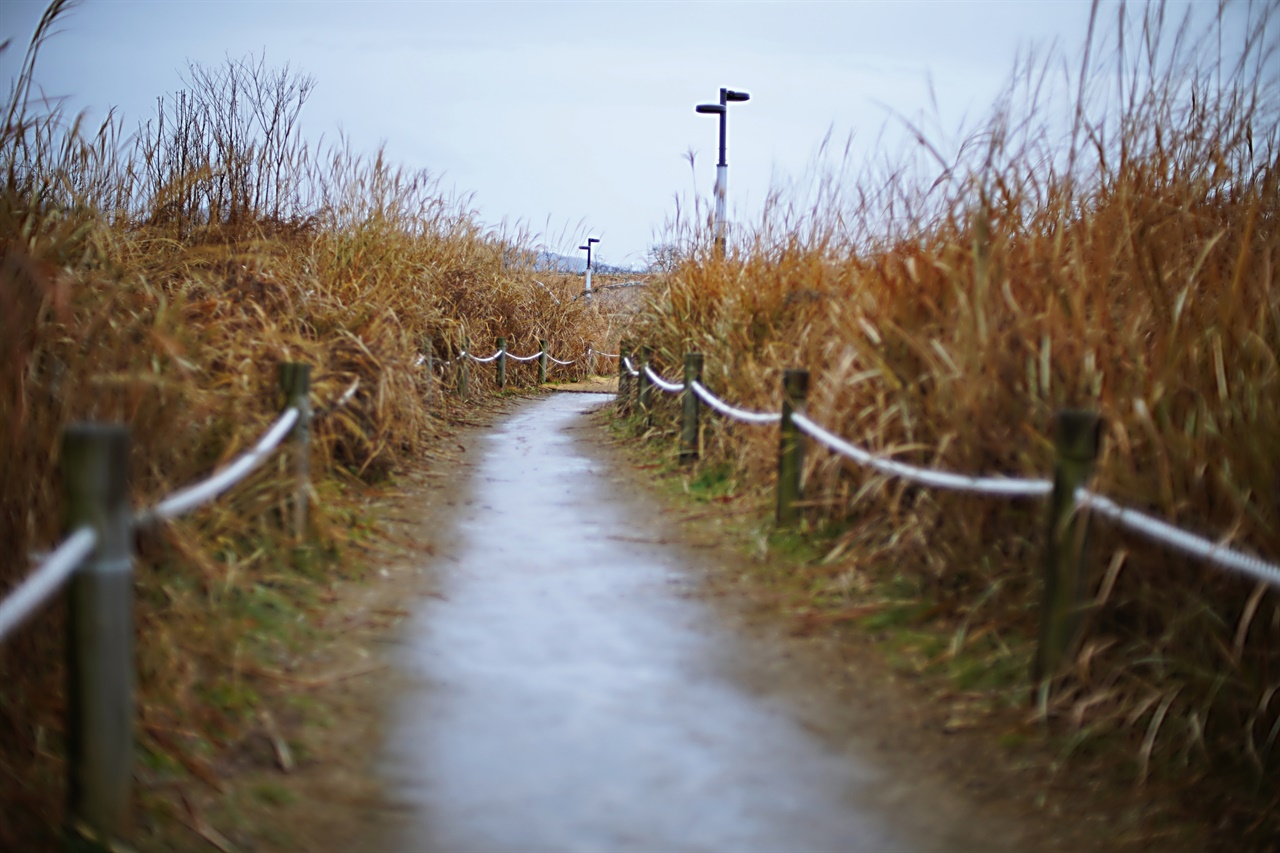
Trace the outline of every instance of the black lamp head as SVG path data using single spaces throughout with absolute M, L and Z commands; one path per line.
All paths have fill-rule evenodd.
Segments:
M 725 106 L 720 104 L 700 104 L 695 107 L 695 112 L 703 114 L 712 114 L 721 115 L 726 112 Z

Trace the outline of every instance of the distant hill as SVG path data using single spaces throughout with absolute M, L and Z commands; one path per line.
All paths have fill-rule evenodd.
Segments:
M 544 251 L 538 253 L 535 263 L 535 270 L 572 273 L 585 273 L 586 267 L 586 261 L 585 256 L 579 257 L 571 257 L 552 252 Z
M 543 251 L 538 253 L 535 263 L 535 270 L 555 272 L 585 274 L 586 266 L 586 256 L 572 257 L 552 252 Z M 620 267 L 602 263 L 597 260 L 593 263 L 594 272 L 601 274 L 625 274 L 639 271 L 629 267 Z

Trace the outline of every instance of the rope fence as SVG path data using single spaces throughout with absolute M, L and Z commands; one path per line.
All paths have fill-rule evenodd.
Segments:
M 1225 569 L 1231 570 L 1280 588 L 1280 566 L 1250 554 L 1229 548 L 1223 542 L 1214 542 L 1134 509 L 1121 506 L 1109 498 L 1083 488 L 1076 491 L 1076 499 L 1079 504 L 1090 507 L 1117 524 L 1186 555 L 1198 558 Z
M 779 422 L 781 418 L 780 414 L 767 412 L 756 412 L 738 408 L 728 404 L 714 395 L 699 382 L 693 382 L 690 386 L 695 394 L 704 402 L 712 408 L 729 418 L 745 423 L 756 424 L 771 424 Z
M 935 488 L 1011 498 L 1046 497 L 1053 491 L 1053 481 L 1046 479 L 1030 479 L 966 475 L 911 465 L 877 455 L 855 445 L 818 424 L 802 413 L 794 412 L 789 419 L 797 428 L 835 452 L 863 465 L 897 477 Z M 1082 488 L 1075 493 L 1076 503 L 1094 509 L 1112 521 L 1149 539 L 1184 553 L 1280 587 L 1280 566 L 1177 527 L 1134 509 L 1121 506 L 1109 498 Z M 747 423 L 766 424 L 780 422 L 781 414 L 753 412 L 737 408 L 716 397 L 700 383 L 692 383 L 692 390 L 709 406 L 728 417 Z M 656 386 L 669 393 L 682 393 L 686 386 L 665 379 L 646 364 L 642 370 Z
M 122 425 L 89 423 L 70 425 L 63 435 L 62 460 L 70 534 L 0 602 L 0 643 L 40 612 L 65 587 L 70 587 L 66 651 L 67 691 L 75 706 L 68 706 L 67 767 L 73 823 L 83 825 L 101 839 L 123 838 L 131 822 L 134 702 L 132 592 L 133 541 L 136 530 L 173 519 L 211 501 L 241 482 L 291 437 L 296 478 L 292 522 L 297 541 L 305 539 L 310 423 L 349 402 L 360 385 L 358 379 L 318 415 L 313 416 L 309 404 L 310 364 L 281 363 L 280 384 L 287 406 L 253 446 L 205 479 L 175 491 L 151 508 L 135 512 L 129 507 L 130 436 Z
M 71 821 L 101 839 L 124 838 L 131 823 L 134 701 L 132 595 L 133 541 L 137 530 L 152 527 L 212 502 L 242 481 L 285 445 L 291 450 L 293 481 L 287 516 L 296 543 L 305 544 L 310 490 L 310 433 L 313 422 L 350 403 L 361 386 L 358 378 L 327 406 L 313 414 L 310 403 L 310 364 L 280 363 L 279 382 L 286 404 L 254 445 L 203 479 L 173 492 L 152 507 L 135 512 L 129 505 L 130 436 L 125 426 L 107 424 L 79 424 L 68 427 L 63 436 L 62 460 L 70 534 L 51 552 L 41 557 L 34 569 L 0 601 L 0 642 L 5 641 L 67 587 L 69 622 L 66 650 L 67 694 L 75 706 L 68 706 L 67 767 Z M 457 358 L 436 362 L 430 337 L 415 364 L 427 367 L 427 394 L 430 398 L 436 365 L 458 365 L 460 393 L 465 396 L 468 364 L 497 362 L 499 388 L 505 384 L 506 361 L 538 362 L 540 384 L 546 381 L 547 361 L 566 367 L 579 361 L 552 358 L 543 339 L 538 353 L 521 357 L 507 352 L 505 338 L 498 338 L 498 351 L 482 358 L 471 353 L 465 337 Z M 585 357 L 594 365 L 594 351 L 589 346 Z
M 1088 522 L 1087 509 L 1115 524 L 1161 546 L 1262 583 L 1280 588 L 1280 564 L 1196 534 L 1084 488 L 1100 450 L 1101 420 L 1091 412 L 1061 411 L 1055 421 L 1055 443 L 1058 459 L 1053 479 L 970 475 L 907 464 L 862 448 L 811 419 L 804 411 L 808 382 L 808 371 L 788 370 L 784 375 L 781 413 L 755 412 L 735 407 L 711 393 L 701 382 L 702 355 L 686 354 L 685 383 L 670 381 L 650 367 L 647 347 L 639 348 L 640 368 L 635 367 L 625 343 L 619 371 L 619 407 L 631 408 L 627 379 L 636 378 L 635 404 L 648 422 L 651 405 L 648 395 L 652 387 L 683 397 L 680 456 L 683 462 L 698 458 L 699 401 L 730 420 L 757 425 L 779 424 L 782 432 L 779 455 L 777 521 L 782 527 L 799 519 L 795 506 L 801 495 L 802 435 L 864 467 L 928 487 L 1011 499 L 1050 498 L 1050 535 L 1046 550 L 1046 579 L 1041 642 L 1032 673 L 1037 682 L 1059 670 L 1077 634 L 1083 605 L 1083 528 Z
M 460 352 L 460 358 L 464 357 L 476 363 L 489 363 L 502 359 L 508 359 L 520 362 L 530 362 L 546 356 L 549 361 L 562 366 L 568 366 L 577 363 L 578 359 L 566 360 L 560 360 L 549 354 L 541 351 L 527 356 L 518 356 L 503 350 L 499 350 L 488 356 L 480 357 L 465 351 Z M 604 353 L 595 353 L 588 349 L 587 355 L 596 355 L 617 358 Z M 426 361 L 425 356 L 420 356 L 417 362 L 418 366 Z M 435 363 L 446 365 L 454 363 L 453 361 L 441 361 Z
M 135 525 L 148 526 L 160 521 L 173 519 L 209 502 L 243 479 L 263 462 L 280 444 L 298 421 L 300 416 L 299 409 L 291 407 L 284 412 L 262 437 L 254 447 L 223 468 L 204 480 L 179 490 L 159 503 L 154 508 L 141 512 L 135 516 Z
M 875 455 L 854 445 L 817 424 L 801 413 L 794 413 L 791 420 L 801 431 L 824 444 L 830 449 L 861 464 L 904 479 L 935 488 L 998 496 L 1019 497 L 1044 497 L 1052 491 L 1052 482 L 1046 479 L 1025 479 L 970 476 L 914 466 Z

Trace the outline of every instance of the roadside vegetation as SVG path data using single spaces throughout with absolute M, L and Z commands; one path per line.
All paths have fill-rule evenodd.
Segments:
M 1059 58 L 1021 62 L 991 113 L 954 144 L 919 126 L 906 128 L 916 144 L 860 166 L 841 158 L 799 198 L 772 197 L 760 222 L 736 232 L 725 257 L 715 255 L 708 229 L 683 225 L 668 236 L 677 253 L 628 338 L 652 346 L 658 372 L 677 379 L 685 352 L 705 354 L 707 388 L 738 406 L 776 411 L 785 367 L 810 370 L 809 414 L 822 425 L 885 456 L 962 473 L 1043 477 L 1052 470 L 1051 419 L 1062 408 L 1092 409 L 1105 419 L 1105 442 L 1094 485 L 1104 495 L 1274 561 L 1280 556 L 1280 89 L 1276 3 L 1250 5 L 1245 37 L 1218 22 L 1198 32 L 1160 3 L 1137 8 L 1095 3 L 1089 47 L 1069 71 Z M 1280 592 L 1093 522 L 1089 605 L 1079 653 L 1037 708 L 1030 705 L 1030 665 L 1039 618 L 1044 505 L 932 491 L 874 474 L 811 444 L 805 466 L 807 558 L 794 576 L 773 579 L 798 591 L 818 622 L 852 623 L 899 640 L 911 668 L 947 673 L 971 714 L 1023 708 L 1032 736 L 1056 743 L 1068 774 L 1089 767 L 1177 794 L 1169 809 L 1213 815 L 1216 843 L 1272 850 L 1280 828 Z M 766 489 L 776 466 L 777 430 L 741 425 L 707 414 L 701 466 L 689 478 L 690 489 L 734 495 Z M 679 415 L 670 401 L 657 414 L 652 431 L 670 441 Z M 770 547 L 786 549 L 793 537 L 777 535 Z
M 31 85 L 39 50 L 68 4 L 52 3 L 31 42 L 0 133 L 0 586 L 10 590 L 63 532 L 58 456 L 60 431 L 76 420 L 123 422 L 131 428 L 134 504 L 146 507 L 251 446 L 280 410 L 276 365 L 287 360 L 313 364 L 313 503 L 310 558 L 296 561 L 282 503 L 288 474 L 272 463 L 212 506 L 140 537 L 136 569 L 139 741 L 141 794 L 149 809 L 173 809 L 187 783 L 216 785 L 219 769 L 260 727 L 271 686 L 289 664 L 330 579 L 361 571 L 361 552 L 378 540 L 379 521 L 363 512 L 365 490 L 422 461 L 448 420 L 465 404 L 439 391 L 453 374 L 440 369 L 433 387 L 418 359 L 429 336 L 437 360 L 454 358 L 465 338 L 486 355 L 501 334 L 516 353 L 536 352 L 541 337 L 564 359 L 609 342 L 608 318 L 577 297 L 582 279 L 534 271 L 538 250 L 529 235 L 500 233 L 480 224 L 465 199 L 445 195 L 433 178 L 336 145 L 315 146 L 300 137 L 296 123 L 315 81 L 293 68 L 273 68 L 253 57 L 188 70 L 180 93 L 162 98 L 157 113 L 134 134 L 114 116 L 95 129 L 38 98 Z M 0 649 L 0 847 L 17 850 L 52 845 L 61 824 L 64 793 L 61 605 L 40 615 Z M 533 384 L 537 366 L 511 364 L 509 385 Z M 492 388 L 492 371 L 471 369 L 473 394 Z M 350 401 L 331 412 L 328 407 L 354 385 Z M 581 376 L 582 362 L 557 374 Z M 143 836 L 154 813 L 143 812 Z

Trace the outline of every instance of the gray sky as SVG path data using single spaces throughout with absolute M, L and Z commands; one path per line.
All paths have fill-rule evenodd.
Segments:
M 729 120 L 730 210 L 736 220 L 756 215 L 771 185 L 802 175 L 829 129 L 841 143 L 849 132 L 869 147 L 892 111 L 910 116 L 931 113 L 930 80 L 942 128 L 984 113 L 1007 79 L 1017 50 L 1055 42 L 1071 56 L 1083 41 L 1090 9 L 1086 0 L 974 2 L 642 2 L 304 2 L 300 0 L 89 0 L 64 19 L 61 32 L 43 51 L 36 79 L 48 95 L 68 97 L 68 107 L 100 117 L 109 105 L 120 108 L 130 129 L 153 115 L 156 96 L 177 90 L 188 60 L 210 65 L 264 50 L 269 65 L 289 64 L 314 76 L 318 84 L 303 114 L 308 139 L 342 128 L 358 150 L 371 151 L 385 139 L 391 160 L 442 175 L 444 186 L 471 193 L 485 222 L 525 222 L 554 249 L 571 255 L 588 232 L 603 239 L 597 253 L 610 264 L 640 262 L 674 209 L 674 195 L 711 194 L 716 156 L 716 120 L 693 112 L 695 103 L 717 100 L 719 86 L 747 90 L 752 101 L 732 106 Z M 0 79 L 11 81 L 44 1 L 0 0 L 0 35 L 16 42 L 0 58 Z M 696 152 L 696 176 L 683 155 Z M 1196 3 L 1211 14 L 1215 0 Z

